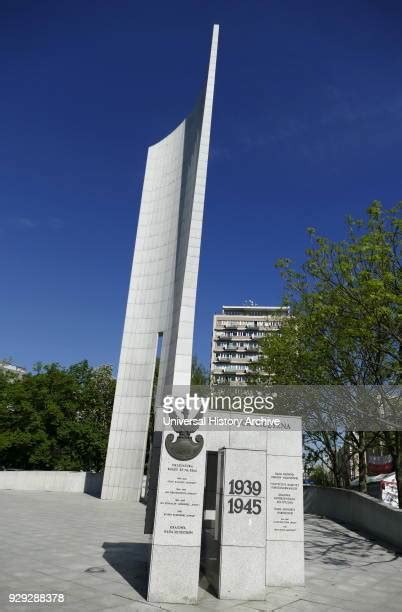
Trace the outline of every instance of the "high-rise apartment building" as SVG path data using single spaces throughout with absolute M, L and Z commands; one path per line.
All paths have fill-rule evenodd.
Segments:
M 250 371 L 250 365 L 259 360 L 260 348 L 258 341 L 269 333 L 276 332 L 280 327 L 284 318 L 289 316 L 289 308 L 281 306 L 266 306 L 248 305 L 246 306 L 223 306 L 221 314 L 214 315 L 212 344 L 211 367 L 211 378 L 212 384 L 230 384 L 240 385 L 245 384 L 247 376 Z

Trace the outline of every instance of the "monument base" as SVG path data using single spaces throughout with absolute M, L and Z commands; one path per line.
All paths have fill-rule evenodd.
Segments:
M 205 473 L 206 451 L 202 436 L 198 436 L 198 444 L 187 440 L 180 446 L 184 439 L 169 432 L 163 432 L 160 451 L 160 466 L 157 490 L 155 516 L 147 598 L 150 603 L 171 603 L 192 604 L 197 603 L 199 579 L 202 515 Z M 191 448 L 186 457 L 187 446 Z
M 151 556 L 151 568 L 148 589 L 148 593 L 147 600 L 152 603 L 196 604 L 198 599 L 199 566 L 200 560 L 200 547 L 166 546 L 153 545 Z

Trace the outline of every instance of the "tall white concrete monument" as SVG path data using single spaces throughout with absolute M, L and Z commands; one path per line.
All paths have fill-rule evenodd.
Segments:
M 102 492 L 102 499 L 138 500 L 141 494 L 155 365 L 158 341 L 162 341 L 159 371 L 157 397 L 165 387 L 189 385 L 191 380 L 191 367 L 195 305 L 206 180 L 217 52 L 219 26 L 214 25 L 207 80 L 195 108 L 178 127 L 162 140 L 149 147 L 144 180 L 120 358 Z

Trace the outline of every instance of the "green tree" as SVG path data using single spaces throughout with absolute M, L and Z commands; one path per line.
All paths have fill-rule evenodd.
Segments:
M 195 355 L 192 360 L 192 364 L 191 385 L 194 386 L 203 386 L 209 384 L 209 375 L 205 367 L 201 364 Z
M 308 475 L 311 480 L 317 485 L 322 486 L 334 486 L 333 473 L 321 465 L 315 465 L 310 471 Z
M 86 360 L 67 368 L 63 368 L 58 364 L 41 365 L 34 374 L 29 374 L 20 380 L 5 373 L 0 375 L 0 468 L 75 470 L 99 470 L 103 468 L 105 459 L 115 385 L 110 365 L 92 369 Z
M 387 210 L 376 201 L 368 208 L 365 220 L 347 219 L 348 231 L 346 239 L 338 242 L 319 236 L 314 229 L 308 229 L 313 244 L 306 252 L 306 260 L 300 270 L 293 270 L 291 260 L 283 259 L 278 262 L 286 289 L 285 302 L 291 306 L 292 316 L 283 323 L 280 333 L 268 335 L 262 342 L 262 356 L 255 379 L 277 384 L 329 385 L 338 384 L 367 385 L 401 384 L 402 329 L 402 300 L 401 239 L 402 235 L 401 204 Z M 394 457 L 400 504 L 402 507 L 402 432 L 396 431 L 385 434 L 388 446 Z M 374 437 L 364 432 L 357 432 L 349 437 L 348 442 L 360 456 L 360 480 L 363 491 L 366 479 L 365 452 Z

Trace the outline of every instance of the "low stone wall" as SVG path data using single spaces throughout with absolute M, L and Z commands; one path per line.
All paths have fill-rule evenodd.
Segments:
M 402 551 L 402 509 L 397 509 L 387 505 L 381 501 L 359 492 L 345 489 L 329 488 L 310 485 L 304 485 L 304 513 L 310 513 L 324 516 L 333 520 L 343 522 L 372 536 Z
M 80 472 L 66 471 L 36 471 L 10 470 L 8 471 L 0 471 L 0 490 L 52 491 L 83 493 L 99 497 L 101 492 L 103 473 Z

